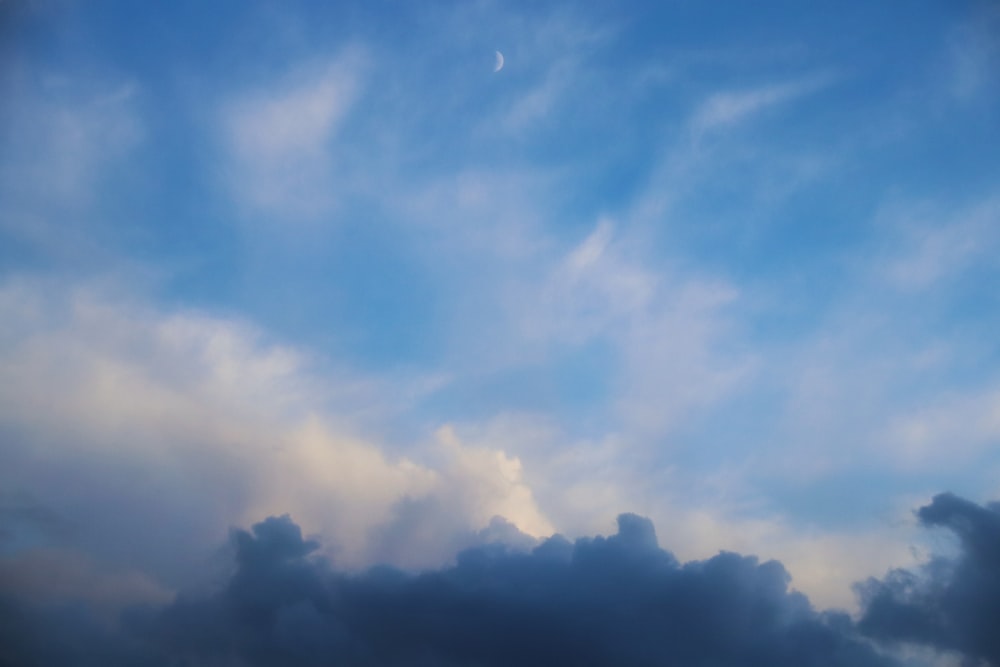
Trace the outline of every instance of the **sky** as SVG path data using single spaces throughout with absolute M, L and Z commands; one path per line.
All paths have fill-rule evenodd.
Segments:
M 987 0 L 691 2 L 176 2 L 0 0 L 0 613 L 21 643 L 0 664 L 78 664 L 95 642 L 107 651 L 99 664 L 172 664 L 178 654 L 206 664 L 509 664 L 529 651 L 541 665 L 571 654 L 582 664 L 658 664 L 669 653 L 684 664 L 1000 665 L 1000 648 L 979 630 L 1000 623 L 1000 349 L 1000 70 L 1000 6 Z M 762 609 L 759 646 L 723 609 Z M 662 589 L 676 605 L 647 616 L 638 592 Z M 595 644 L 565 648 L 587 609 Z M 686 640 L 708 632 L 723 638 L 718 653 Z M 454 646 L 443 627 L 462 627 L 471 639 Z M 405 610 L 420 610 L 432 620 L 406 627 Z M 69 635 L 55 654 L 39 638 Z M 677 629 L 702 613 L 700 630 Z M 206 619 L 201 635 L 184 618 Z M 643 632 L 670 625 L 667 639 Z

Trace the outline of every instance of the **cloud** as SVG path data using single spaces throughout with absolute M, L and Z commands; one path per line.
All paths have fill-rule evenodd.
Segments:
M 82 603 L 92 608 L 97 616 L 112 620 L 123 607 L 137 604 L 164 603 L 172 598 L 171 593 L 139 570 L 109 571 L 81 552 L 59 549 L 40 548 L 19 551 L 0 558 L 0 591 L 9 596 L 34 603 L 51 604 Z
M 560 182 L 545 170 L 532 167 L 522 169 L 474 167 L 425 178 L 416 173 L 409 183 L 398 181 L 383 198 L 391 208 L 392 216 L 408 228 L 417 228 L 422 236 L 414 241 L 426 255 L 426 260 L 433 268 L 471 261 L 489 277 L 494 277 L 498 269 L 510 269 L 512 264 L 534 256 L 546 246 L 544 213 L 550 206 L 548 192 Z M 467 272 L 466 279 L 477 279 L 477 272 Z
M 549 261 L 540 263 L 541 277 L 513 285 L 507 303 L 511 305 L 508 325 L 522 346 L 550 351 L 557 345 L 564 350 L 587 350 L 587 345 L 602 345 L 614 361 L 610 377 L 603 378 L 613 396 L 613 408 L 626 435 L 661 434 L 676 426 L 681 420 L 725 397 L 752 368 L 752 360 L 732 349 L 731 325 L 726 312 L 739 295 L 735 287 L 723 281 L 675 269 L 669 265 L 657 265 L 642 252 L 641 235 L 619 231 L 611 220 L 601 219 L 584 239 Z
M 908 642 L 930 646 L 942 651 L 957 651 L 969 659 L 965 664 L 982 664 L 974 661 L 984 661 L 992 666 L 1000 665 L 1000 636 L 996 633 L 1000 623 L 1000 504 L 993 503 L 982 506 L 949 493 L 934 496 L 930 504 L 919 509 L 917 516 L 924 527 L 945 527 L 958 538 L 959 553 L 955 558 L 937 556 L 916 572 L 899 569 L 891 571 L 882 579 L 870 579 L 858 587 L 865 609 L 858 626 L 866 635 L 881 640 Z
M 759 387 L 781 386 L 784 395 L 774 409 L 784 413 L 779 433 L 760 444 L 776 454 L 759 460 L 784 478 L 817 480 L 848 472 L 868 474 L 878 469 L 904 493 L 927 493 L 927 487 L 918 477 L 929 473 L 953 475 L 973 467 L 994 466 L 995 450 L 989 446 L 998 435 L 997 381 L 989 345 L 991 326 L 988 286 L 996 270 L 995 254 L 998 238 L 988 221 L 996 219 L 996 197 L 944 205 L 890 205 L 873 217 L 874 236 L 859 241 L 860 246 L 872 250 L 843 257 L 847 289 L 803 308 L 802 296 L 789 296 L 780 306 L 783 312 L 812 311 L 795 325 L 803 327 L 791 340 L 772 347 L 762 340 L 757 352 L 762 360 Z M 966 476 L 964 484 L 979 484 Z
M 437 474 L 435 490 L 422 496 L 406 495 L 395 504 L 390 519 L 371 532 L 367 558 L 368 562 L 388 562 L 411 568 L 436 566 L 451 557 L 456 551 L 473 545 L 491 542 L 502 536 L 507 543 L 531 544 L 535 538 L 554 533 L 554 527 L 540 510 L 532 488 L 524 477 L 521 460 L 504 452 L 514 443 L 496 442 L 487 444 L 462 441 L 451 425 L 444 425 L 436 431 L 431 465 Z
M 40 73 L 13 68 L 17 75 L 0 74 L 0 93 L 5 99 L 0 128 L 0 231 L 12 246 L 71 264 L 92 260 L 95 255 L 105 256 L 100 247 L 107 240 L 108 223 L 95 215 L 113 187 L 109 175 L 143 142 L 146 133 L 136 108 L 141 90 L 129 81 L 103 80 L 78 74 Z
M 888 666 L 894 663 L 857 638 L 847 615 L 813 610 L 805 596 L 788 591 L 788 576 L 781 564 L 725 552 L 709 559 L 682 564 L 659 547 L 651 521 L 634 514 L 619 515 L 616 535 L 581 539 L 573 543 L 555 535 L 525 554 L 494 545 L 462 551 L 454 566 L 413 575 L 382 567 L 353 575 L 343 574 L 312 554 L 319 549 L 288 516 L 272 517 L 232 536 L 237 568 L 217 593 L 179 597 L 167 607 L 137 610 L 125 616 L 122 631 L 113 643 L 97 635 L 103 653 L 156 664 L 318 665 L 323 664 L 413 665 L 554 665 L 745 665 Z M 9 662 L 78 662 L 88 648 L 85 641 L 58 641 L 69 629 L 56 617 L 47 628 L 13 637 L 3 649 Z M 43 647 L 32 641 L 41 635 L 54 642 Z M 124 664 L 120 657 L 103 664 Z
M 605 335 L 619 327 L 627 326 L 648 308 L 657 291 L 660 276 L 629 255 L 627 245 L 617 238 L 611 220 L 600 220 L 587 236 L 554 264 L 546 281 L 538 291 L 539 297 L 537 311 L 531 311 L 520 324 L 524 329 L 535 328 L 542 335 L 550 336 L 572 343 L 578 343 L 598 335 Z
M 600 60 L 594 56 L 613 44 L 617 31 L 612 21 L 598 26 L 569 7 L 545 8 L 518 15 L 496 14 L 488 4 L 474 8 L 475 22 L 487 21 L 495 25 L 492 30 L 501 41 L 506 59 L 505 70 L 498 80 L 503 82 L 502 95 L 487 117 L 489 121 L 476 127 L 477 134 L 495 135 L 498 128 L 503 129 L 504 140 L 540 137 L 533 131 L 547 128 L 557 122 L 564 127 L 588 121 L 602 100 L 595 99 L 591 89 L 600 80 L 591 67 Z M 459 28 L 468 34 L 476 34 L 479 30 L 473 25 L 464 24 Z M 461 20 L 468 23 L 469 16 L 463 16 Z
M 891 284 L 902 289 L 915 291 L 929 289 L 978 265 L 984 265 L 996 270 L 995 258 L 1000 239 L 995 223 L 1000 215 L 1000 197 L 994 196 L 960 208 L 958 212 L 914 206 L 909 210 L 884 212 L 883 216 L 897 219 L 898 234 L 894 240 L 898 245 L 889 253 L 881 270 Z
M 335 203 L 338 180 L 336 142 L 339 130 L 355 103 L 361 87 L 360 74 L 364 60 L 357 51 L 349 51 L 332 61 L 302 66 L 271 85 L 241 94 L 223 105 L 221 123 L 227 155 L 225 167 L 226 179 L 236 203 L 244 212 L 266 216 L 280 223 L 314 219 L 330 211 Z
M 898 462 L 904 467 L 919 468 L 933 467 L 939 470 L 943 467 L 958 467 L 978 459 L 1000 440 L 1000 389 L 990 388 L 982 392 L 936 399 L 935 404 L 910 413 L 897 415 L 891 422 L 886 434 L 886 440 Z
M 708 97 L 695 112 L 690 121 L 692 132 L 697 136 L 709 131 L 734 126 L 769 108 L 777 106 L 816 91 L 828 83 L 828 77 L 815 77 L 807 79 L 763 86 L 746 90 L 717 92 Z
M 367 434 L 366 423 L 385 417 L 397 391 L 376 378 L 364 378 L 344 368 L 323 367 L 300 350 L 270 343 L 262 332 L 243 322 L 186 311 L 165 314 L 98 289 L 8 282 L 0 290 L 0 319 L 14 323 L 0 335 L 0 421 L 3 425 L 4 457 L 0 485 L 10 493 L 32 500 L 32 512 L 50 518 L 30 523 L 16 506 L 2 516 L 5 541 L 15 549 L 44 548 L 82 552 L 107 567 L 138 567 L 168 589 L 189 585 L 221 529 L 266 514 L 292 510 L 309 530 L 329 537 L 327 545 L 342 565 L 363 566 L 387 558 L 378 545 L 406 501 L 439 507 L 437 532 L 464 536 L 478 532 L 498 514 L 533 535 L 552 530 L 522 478 L 521 461 L 501 449 L 465 445 L 457 440 L 385 444 Z M 401 564 L 436 565 L 453 554 L 432 541 L 399 552 Z
M 996 83 L 996 69 L 995 64 L 1000 54 L 1000 10 L 993 4 L 983 3 L 983 6 L 974 8 L 972 19 L 961 22 L 951 30 L 948 39 L 947 65 L 946 69 L 947 81 L 952 95 L 960 101 L 967 102 L 974 100 L 981 94 L 991 90 L 991 85 Z

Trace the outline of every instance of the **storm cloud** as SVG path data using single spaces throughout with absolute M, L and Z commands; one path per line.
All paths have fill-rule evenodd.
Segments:
M 879 666 L 896 664 L 858 637 L 847 614 L 815 611 L 805 596 L 789 589 L 790 577 L 781 563 L 725 552 L 707 560 L 680 564 L 671 553 L 660 548 L 651 521 L 634 514 L 621 514 L 616 535 L 581 539 L 573 543 L 557 534 L 526 553 L 495 543 L 462 551 L 451 567 L 415 574 L 379 567 L 357 574 L 340 573 L 326 560 L 315 555 L 320 544 L 303 538 L 300 528 L 287 516 L 271 517 L 247 530 L 234 531 L 235 568 L 225 585 L 210 595 L 181 596 L 163 608 L 132 609 L 123 616 L 120 633 L 112 643 L 104 629 L 96 628 L 91 636 L 98 652 L 79 636 L 87 626 L 67 612 L 51 617 L 52 628 L 38 630 L 39 618 L 17 621 L 32 629 L 8 638 L 6 664 L 84 664 L 98 655 L 102 664 L 313 665 L 343 664 L 362 665 L 656 665 Z
M 960 552 L 957 557 L 935 557 L 917 572 L 901 569 L 892 570 L 883 580 L 871 579 L 857 587 L 866 609 L 858 627 L 866 634 L 877 639 L 923 644 L 939 650 L 954 650 L 970 658 L 987 661 L 991 665 L 1000 665 L 1000 503 L 990 503 L 982 506 L 949 493 L 936 495 L 930 504 L 918 510 L 917 515 L 923 526 L 946 528 L 958 537 Z

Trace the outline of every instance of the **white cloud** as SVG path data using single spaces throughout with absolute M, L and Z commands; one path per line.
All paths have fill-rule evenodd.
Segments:
M 632 239 L 615 232 L 612 222 L 601 220 L 592 233 L 557 261 L 543 284 L 530 288 L 535 303 L 519 312 L 519 329 L 525 337 L 567 344 L 579 344 L 595 338 L 609 342 L 622 362 L 610 382 L 614 385 L 619 412 L 625 422 L 625 431 L 633 435 L 662 433 L 685 417 L 725 396 L 752 367 L 751 359 L 726 349 L 730 326 L 724 311 L 738 296 L 736 289 L 723 282 L 670 271 L 668 265 L 653 268 Z M 521 303 L 530 304 L 532 297 L 526 293 Z
M 532 257 L 549 244 L 542 231 L 545 193 L 555 186 L 556 180 L 551 173 L 535 169 L 468 168 L 426 180 L 416 176 L 409 183 L 397 182 L 388 187 L 384 203 L 390 204 L 393 215 L 405 225 L 418 228 L 422 231 L 421 240 L 433 268 L 450 261 L 458 263 L 472 260 L 482 273 L 494 270 L 499 263 L 508 269 L 517 261 Z
M 507 455 L 502 447 L 464 445 L 451 425 L 445 425 L 438 430 L 436 434 L 442 456 L 447 462 L 446 472 L 455 482 L 469 487 L 456 502 L 473 502 L 472 506 L 467 508 L 476 524 L 486 524 L 493 516 L 502 515 L 524 532 L 535 537 L 550 535 L 553 531 L 553 526 L 539 510 L 530 487 L 525 483 L 522 464 L 519 458 Z
M 693 281 L 675 289 L 664 300 L 662 306 L 638 323 L 623 339 L 626 375 L 623 394 L 619 398 L 620 409 L 637 433 L 651 435 L 662 433 L 727 396 L 755 367 L 753 356 L 726 347 L 730 324 L 723 309 L 736 298 L 736 291 L 725 285 Z
M 912 515 L 912 506 L 908 506 L 890 519 L 854 529 L 825 529 L 794 524 L 780 514 L 761 510 L 747 511 L 747 507 L 723 501 L 692 502 L 681 495 L 661 492 L 655 497 L 649 497 L 644 512 L 653 518 L 662 546 L 672 550 L 681 561 L 709 558 L 722 550 L 754 555 L 763 560 L 773 559 L 782 563 L 792 576 L 792 587 L 806 594 L 816 608 L 838 608 L 856 612 L 858 604 L 851 585 L 870 576 L 881 576 L 892 567 L 906 567 L 916 562 L 918 556 L 911 545 L 917 534 Z
M 225 174 L 238 205 L 248 212 L 265 215 L 280 222 L 314 218 L 330 211 L 335 204 L 338 187 L 337 140 L 339 131 L 360 94 L 363 59 L 358 52 L 348 51 L 334 61 L 304 65 L 273 84 L 240 94 L 223 106 L 221 122 L 228 152 Z
M 506 413 L 488 420 L 454 425 L 454 431 L 468 447 L 513 452 L 524 461 L 524 481 L 530 486 L 540 508 L 556 529 L 571 538 L 613 532 L 617 514 L 628 510 L 652 518 L 662 547 L 672 551 L 681 561 L 710 558 L 723 549 L 781 561 L 793 576 L 793 587 L 807 594 L 818 608 L 837 607 L 855 611 L 857 604 L 851 584 L 870 576 L 882 575 L 888 568 L 911 565 L 919 555 L 911 548 L 917 536 L 911 509 L 927 501 L 930 495 L 908 497 L 893 505 L 889 514 L 857 528 L 832 530 L 796 525 L 776 511 L 753 501 L 755 495 L 743 470 L 720 476 L 718 469 L 703 474 L 669 465 L 650 466 L 648 454 L 637 440 L 618 434 L 592 440 L 572 438 L 545 415 Z
M 992 197 L 955 212 L 927 206 L 911 206 L 902 211 L 897 207 L 890 207 L 879 216 L 887 220 L 899 237 L 899 246 L 890 250 L 881 271 L 891 284 L 901 288 L 914 290 L 925 289 L 956 275 L 979 262 L 1000 266 L 996 259 L 1000 243 L 1000 198 Z
M 941 470 L 945 468 L 970 466 L 985 450 L 995 450 L 1000 444 L 1000 388 L 992 388 L 984 391 L 936 399 L 933 404 L 900 412 L 892 418 L 883 436 L 893 455 L 895 462 L 904 469 L 918 469 Z
M 736 125 L 767 109 L 781 105 L 816 91 L 826 86 L 829 78 L 817 76 L 808 79 L 776 84 L 772 84 L 750 89 L 735 91 L 724 91 L 713 93 L 696 110 L 689 122 L 693 135 L 698 136 L 706 132 Z
M 431 499 L 443 508 L 455 530 L 476 531 L 501 514 L 531 533 L 549 530 L 521 476 L 520 462 L 502 451 L 466 446 L 451 438 L 429 455 L 421 446 L 412 450 L 425 459 L 390 457 L 379 443 L 363 435 L 351 410 L 363 383 L 346 376 L 341 387 L 312 373 L 309 360 L 298 351 L 269 344 L 247 324 L 191 313 L 162 314 L 94 290 L 9 283 L 0 290 L 0 319 L 18 323 L 0 341 L 0 418 L 10 438 L 6 440 L 1 485 L 29 496 L 74 527 L 73 546 L 97 561 L 139 566 L 169 585 L 177 585 L 232 525 L 247 525 L 270 514 L 290 513 L 309 532 L 319 533 L 341 566 L 365 565 L 374 531 L 393 520 L 401 501 Z M 427 563 L 452 557 L 446 545 L 432 544 L 410 558 Z M 369 392 L 361 400 L 378 401 L 378 392 Z
M 543 336 L 569 342 L 580 342 L 596 336 L 606 335 L 640 317 L 656 294 L 660 277 L 627 255 L 629 250 L 615 236 L 614 224 L 608 220 L 601 220 L 587 237 L 554 262 L 544 283 L 533 288 L 536 301 L 535 307 L 521 314 L 520 326 L 526 331 L 537 330 L 530 336 Z

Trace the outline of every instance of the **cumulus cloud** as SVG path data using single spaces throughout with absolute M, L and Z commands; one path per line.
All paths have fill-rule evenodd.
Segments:
M 789 577 L 780 563 L 730 553 L 683 564 L 659 546 L 650 520 L 626 513 L 618 518 L 618 532 L 610 537 L 583 538 L 571 543 L 557 534 L 525 554 L 494 545 L 462 551 L 454 566 L 415 575 L 381 567 L 356 575 L 343 574 L 313 554 L 319 549 L 288 516 L 272 517 L 232 536 L 236 565 L 229 580 L 214 593 L 180 597 L 167 606 L 133 611 L 124 617 L 121 632 L 109 643 L 107 633 L 93 637 L 107 664 L 205 664 L 288 665 L 351 664 L 378 665 L 552 665 L 747 665 L 886 666 L 894 664 L 857 637 L 847 615 L 813 610 L 805 596 L 788 591 Z M 32 660 L 41 665 L 79 662 L 91 647 L 78 629 L 59 616 L 26 618 L 23 612 L 16 621 L 34 631 L 7 638 L 4 658 L 15 663 Z M 39 637 L 57 640 L 65 633 L 75 640 L 40 645 Z M 52 624 L 40 631 L 34 624 L 47 620 Z
M 171 588 L 187 585 L 221 530 L 274 512 L 293 511 L 308 530 L 330 537 L 325 542 L 341 563 L 361 567 L 375 558 L 410 565 L 438 564 L 452 555 L 445 540 L 414 542 L 394 554 L 381 548 L 384 534 L 406 502 L 437 506 L 435 534 L 473 536 L 499 514 L 530 534 L 552 532 L 522 476 L 520 461 L 500 448 L 468 445 L 447 436 L 431 445 L 410 442 L 406 457 L 365 433 L 366 413 L 394 395 L 375 379 L 364 380 L 342 369 L 337 381 L 321 377 L 303 351 L 270 343 L 264 334 L 243 322 L 191 312 L 161 313 L 94 288 L 54 289 L 25 282 L 11 282 L 0 288 L 0 319 L 12 323 L 0 336 L 0 421 L 3 425 L 3 457 L 0 484 L 12 497 L 31 499 L 1 514 L 5 541 L 16 549 L 42 548 L 84 553 L 108 568 L 140 567 L 156 582 Z M 83 573 L 84 567 L 62 570 Z
M 996 632 L 1000 624 L 1000 504 L 992 503 L 982 506 L 949 493 L 934 496 L 932 503 L 918 510 L 917 516 L 924 527 L 945 527 L 958 538 L 959 554 L 955 557 L 937 556 L 917 571 L 895 569 L 882 579 L 870 579 L 857 587 L 866 609 L 858 627 L 867 635 L 878 639 L 926 645 L 944 651 L 956 651 L 967 658 L 966 664 L 1000 665 L 1000 635 Z

